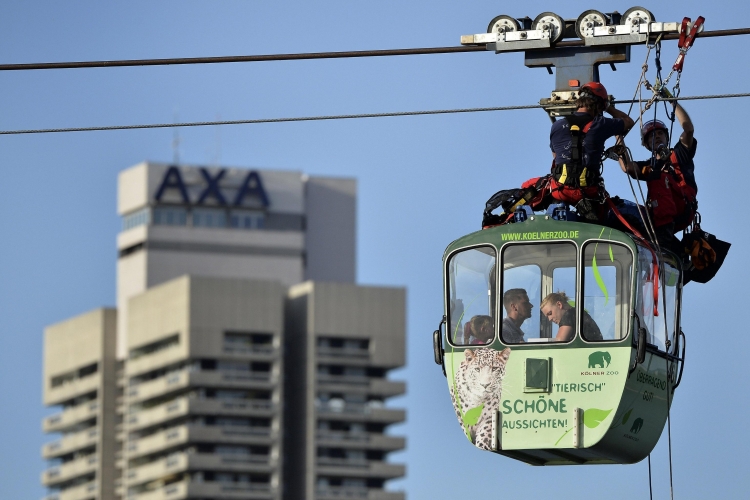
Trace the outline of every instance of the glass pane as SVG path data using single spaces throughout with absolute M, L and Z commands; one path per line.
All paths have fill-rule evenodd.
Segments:
M 503 307 L 505 311 L 504 318 L 501 324 L 501 338 L 503 342 L 509 344 L 525 342 L 528 337 L 527 333 L 540 332 L 540 315 L 534 312 L 539 310 L 542 293 L 541 288 L 542 278 L 540 266 L 533 264 L 529 264 L 516 267 L 505 270 L 503 276 Z M 508 260 L 508 252 L 505 252 L 505 259 Z
M 453 256 L 449 262 L 449 275 L 448 279 L 449 293 L 449 312 L 450 338 L 457 345 L 482 344 L 490 344 L 494 338 L 495 268 L 496 257 L 494 249 L 490 247 L 481 247 L 463 251 Z
M 553 309 L 544 307 L 544 302 L 553 291 L 564 292 L 574 299 L 576 290 L 576 245 L 569 243 L 551 243 L 547 244 L 512 245 L 505 248 L 503 255 L 503 305 L 505 316 L 501 325 L 501 337 L 504 343 L 545 342 L 570 339 L 568 337 L 556 339 L 558 332 L 558 325 L 564 313 L 573 318 L 572 323 L 562 332 L 575 331 L 575 313 L 567 313 L 568 309 L 574 311 L 574 303 L 569 305 L 567 299 L 559 306 L 560 312 L 548 317 L 541 309 Z
M 675 330 L 678 311 L 677 307 L 678 289 L 681 279 L 678 269 L 670 263 L 666 262 L 663 264 L 664 276 L 658 280 L 658 289 L 654 291 L 654 276 L 658 271 L 658 267 L 654 265 L 652 254 L 648 249 L 639 246 L 638 267 L 638 295 L 636 299 L 636 313 L 643 327 L 648 331 L 647 342 L 655 346 L 663 352 L 666 348 L 666 342 L 669 338 L 670 345 L 674 345 Z M 654 311 L 654 303 L 658 303 L 657 315 Z
M 629 292 L 631 281 L 632 255 L 626 247 L 608 242 L 594 242 L 587 244 L 584 250 L 584 283 L 583 296 L 584 314 L 589 316 L 595 323 L 600 331 L 602 338 L 598 339 L 595 335 L 588 338 L 584 330 L 584 338 L 589 341 L 604 340 L 618 340 L 627 336 L 627 323 L 630 303 Z

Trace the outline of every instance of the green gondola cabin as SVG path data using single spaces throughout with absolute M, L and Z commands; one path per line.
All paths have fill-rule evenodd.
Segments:
M 445 317 L 434 337 L 435 361 L 443 365 L 460 428 L 475 446 L 535 465 L 635 463 L 649 455 L 662 433 L 684 360 L 684 337 L 680 331 L 681 262 L 667 251 L 659 253 L 630 234 L 600 225 L 555 220 L 551 215 L 533 215 L 526 220 L 472 233 L 451 243 L 444 253 Z M 523 307 L 507 302 L 523 296 Z M 559 314 L 550 312 L 554 304 Z M 539 313 L 543 304 L 546 314 Z

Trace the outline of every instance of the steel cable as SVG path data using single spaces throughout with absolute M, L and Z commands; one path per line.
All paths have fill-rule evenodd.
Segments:
M 460 46 L 421 48 L 331 52 L 230 56 L 176 58 L 88 61 L 33 63 L 0 64 L 0 71 L 10 71 L 118 67 L 204 64 L 275 61 L 348 58 L 439 54 L 450 53 L 487 52 L 486 45 L 471 45 L 469 46 Z M 718 37 L 750 34 L 750 28 L 705 31 L 699 33 L 696 37 Z M 583 40 L 569 40 L 556 43 L 554 47 L 563 47 L 584 46 Z M 678 40 L 679 34 L 665 34 L 662 39 L 669 40 Z M 523 48 L 504 52 L 516 52 L 528 50 Z
M 0 135 L 14 135 L 52 133 L 124 130 L 208 126 L 277 123 L 372 118 L 413 116 L 470 113 L 477 112 L 505 111 L 532 109 L 541 109 L 542 105 L 536 104 L 534 105 L 523 105 L 492 107 L 467 108 L 432 110 L 336 115 L 332 115 L 254 119 L 169 123 L 102 126 L 31 129 L 7 130 L 0 130 Z M 697 96 L 690 96 L 675 98 L 660 98 L 659 100 L 667 101 L 712 99 L 750 97 L 750 93 L 735 93 L 733 94 L 720 94 Z M 614 101 L 615 104 L 624 104 L 638 102 L 637 100 Z

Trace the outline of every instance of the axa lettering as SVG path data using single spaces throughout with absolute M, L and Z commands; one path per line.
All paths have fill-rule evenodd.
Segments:
M 515 414 L 534 413 L 543 414 L 547 412 L 563 413 L 567 413 L 566 400 L 563 398 L 558 400 L 552 399 L 547 399 L 541 396 L 535 400 L 525 400 L 517 399 L 512 402 L 508 400 L 504 400 L 502 404 L 503 408 L 503 414 L 517 413 Z

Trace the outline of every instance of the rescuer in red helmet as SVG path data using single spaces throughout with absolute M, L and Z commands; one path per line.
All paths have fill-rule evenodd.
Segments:
M 693 159 L 696 153 L 697 141 L 694 137 L 694 128 L 691 119 L 682 106 L 675 101 L 674 112 L 683 132 L 671 150 L 669 146 L 669 129 L 661 120 L 646 120 L 641 129 L 642 145 L 651 152 L 651 159 L 643 161 L 633 161 L 625 155 L 620 157 L 621 168 L 633 178 L 646 181 L 648 187 L 647 202 L 650 215 L 660 243 L 665 245 L 676 251 L 680 248 L 674 233 L 681 231 L 691 225 L 697 209 L 697 185 L 695 181 Z M 666 91 L 662 91 L 662 96 L 671 97 Z
M 574 205 L 580 216 L 593 221 L 600 221 L 604 212 L 603 197 L 603 183 L 600 170 L 601 159 L 605 143 L 612 136 L 624 136 L 633 127 L 634 121 L 625 113 L 616 109 L 609 101 L 609 96 L 604 86 L 597 82 L 589 82 L 581 87 L 576 104 L 577 109 L 573 114 L 553 122 L 550 134 L 550 145 L 554 158 L 550 183 L 551 196 L 555 200 Z M 613 118 L 605 118 L 603 114 L 606 110 Z

